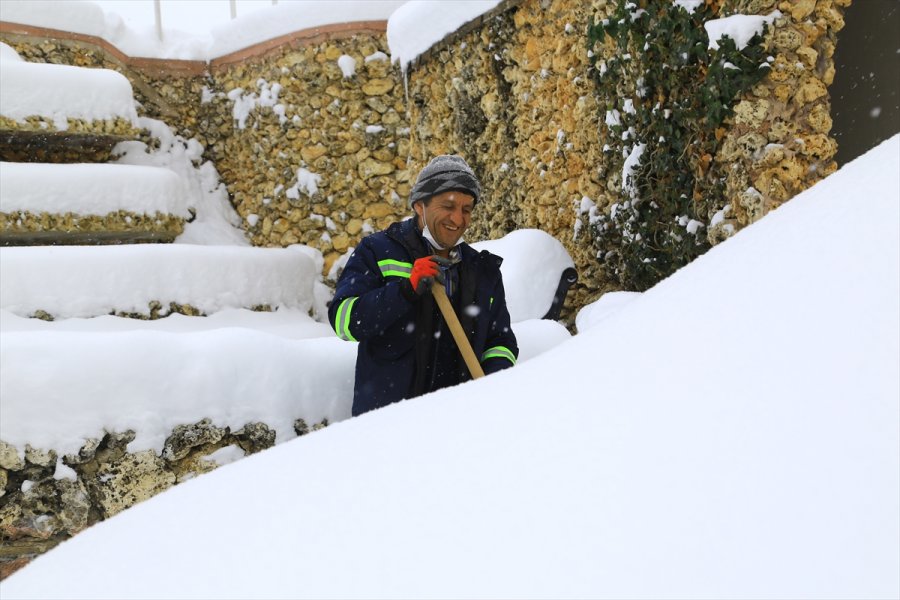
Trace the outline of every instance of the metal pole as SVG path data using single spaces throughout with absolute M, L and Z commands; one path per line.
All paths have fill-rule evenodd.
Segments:
M 237 15 L 236 4 L 236 0 L 230 0 L 230 7 L 231 19 L 235 19 Z
M 161 0 L 154 0 L 155 22 L 157 35 L 160 41 L 163 41 L 162 21 L 161 16 Z

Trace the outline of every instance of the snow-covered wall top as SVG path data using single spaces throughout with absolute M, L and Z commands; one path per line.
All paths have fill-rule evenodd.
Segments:
M 186 219 L 191 216 L 185 191 L 187 184 L 174 172 L 168 169 L 148 166 L 105 164 L 57 164 L 0 162 L 0 178 L 4 182 L 0 189 L 0 212 L 9 214 L 17 212 L 88 215 L 104 215 L 121 210 L 136 214 L 153 215 L 157 213 L 175 215 Z
M 131 84 L 128 79 L 119 73 L 110 69 L 86 68 L 65 65 L 24 62 L 13 49 L 2 43 L 3 51 L 0 57 L 0 116 L 20 121 L 30 116 L 41 116 L 51 118 L 58 130 L 66 130 L 68 126 L 67 118 L 80 118 L 88 121 L 113 119 L 119 117 L 127 120 L 136 125 L 137 118 Z
M 78 0 L 45 0 L 40 3 L 16 0 L 4 0 L 2 21 L 54 29 L 98 37 L 110 43 L 127 55 L 134 57 L 207 61 L 292 32 L 333 24 L 378 20 L 386 20 L 394 10 L 405 3 L 401 0 L 371 0 L 364 2 L 337 2 L 318 0 L 275 5 L 235 19 L 225 25 L 216 27 L 207 35 L 198 35 L 164 28 L 162 42 L 153 31 L 134 31 L 127 26 L 118 15 L 105 13 L 101 7 L 93 2 Z
M 3 248 L 0 252 L 0 307 L 20 316 L 30 316 L 40 309 L 58 318 L 88 317 L 120 312 L 147 314 L 150 302 L 158 302 L 165 306 L 172 302 L 193 307 L 205 313 L 211 313 L 228 308 L 248 308 L 262 305 L 308 310 L 312 307 L 317 270 L 316 263 L 307 251 L 295 248 L 269 249 L 228 246 L 204 246 L 185 244 L 144 244 L 139 245 L 62 247 L 46 246 Z
M 451 2 L 436 2 L 425 0 L 411 0 L 395 11 L 388 20 L 387 37 L 393 62 L 399 62 L 404 72 L 411 62 L 441 40 L 461 27 L 497 6 L 502 0 L 467 0 Z

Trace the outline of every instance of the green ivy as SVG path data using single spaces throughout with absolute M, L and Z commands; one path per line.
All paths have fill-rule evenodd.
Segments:
M 593 52 L 592 71 L 601 110 L 600 138 L 605 142 L 606 174 L 619 173 L 638 147 L 644 150 L 632 168 L 628 186 L 622 180 L 615 204 L 593 221 L 591 229 L 602 257 L 625 289 L 644 291 L 709 249 L 705 228 L 713 214 L 724 207 L 724 179 L 713 162 L 722 132 L 721 127 L 740 95 L 758 82 L 769 71 L 761 35 L 757 35 L 740 51 L 729 37 L 719 41 L 719 49 L 709 50 L 704 21 L 720 17 L 718 5 L 707 3 L 691 13 L 667 0 L 619 0 L 612 16 L 600 22 L 591 21 L 588 30 L 588 48 Z M 606 117 L 618 112 L 618 121 Z

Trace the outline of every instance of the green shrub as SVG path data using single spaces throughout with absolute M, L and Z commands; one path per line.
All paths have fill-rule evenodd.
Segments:
M 729 37 L 719 41 L 719 49 L 710 49 L 704 22 L 719 17 L 717 5 L 705 4 L 691 13 L 667 0 L 619 0 L 613 16 L 600 22 L 590 21 L 587 44 L 592 53 L 592 71 L 601 111 L 600 137 L 605 142 L 606 174 L 620 174 L 617 201 L 593 220 L 591 229 L 603 259 L 625 289 L 644 291 L 710 248 L 705 229 L 712 215 L 724 207 L 724 176 L 712 161 L 724 131 L 722 126 L 740 95 L 758 82 L 769 71 L 761 36 L 756 34 L 742 50 Z

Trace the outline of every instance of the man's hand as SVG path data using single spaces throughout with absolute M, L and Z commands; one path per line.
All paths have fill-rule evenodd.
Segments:
M 421 295 L 431 287 L 432 283 L 436 280 L 442 285 L 444 281 L 443 276 L 440 271 L 440 265 L 449 265 L 450 261 L 438 256 L 433 255 L 426 257 L 420 258 L 415 261 L 412 268 L 410 276 L 410 284 L 417 294 Z

